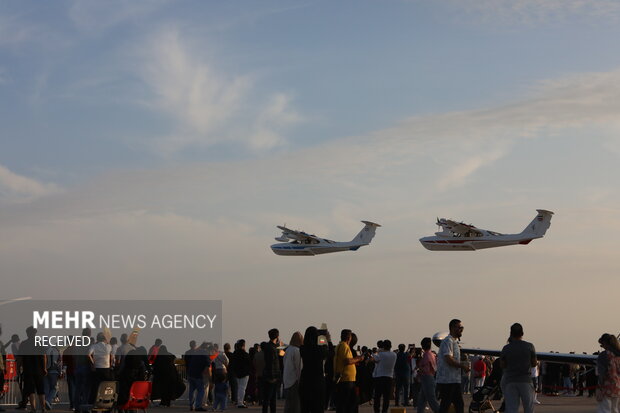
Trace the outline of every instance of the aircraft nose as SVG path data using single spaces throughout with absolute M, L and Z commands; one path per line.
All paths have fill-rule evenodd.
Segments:
M 446 332 L 438 332 L 434 334 L 432 338 L 432 342 L 438 347 L 440 347 L 441 343 L 448 335 L 448 333 Z

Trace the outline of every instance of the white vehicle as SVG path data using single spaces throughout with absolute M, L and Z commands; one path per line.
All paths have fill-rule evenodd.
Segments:
M 497 232 L 476 228 L 475 226 L 442 218 L 437 220 L 437 225 L 442 227 L 442 232 L 435 232 L 435 236 L 424 237 L 420 239 L 421 244 L 430 251 L 453 251 L 466 250 L 473 251 L 481 249 L 520 244 L 527 245 L 531 240 L 543 237 L 550 226 L 550 222 L 553 212 L 545 210 L 539 209 L 536 216 L 521 233 L 515 234 L 502 234 Z
M 283 226 L 276 226 L 283 231 L 281 236 L 274 239 L 280 243 L 271 245 L 272 251 L 277 255 L 300 256 L 313 256 L 319 254 L 344 251 L 355 251 L 362 246 L 369 245 L 375 234 L 376 228 L 382 225 L 367 221 L 360 221 L 365 224 L 364 228 L 350 242 L 338 242 L 322 238 L 300 231 L 292 230 Z

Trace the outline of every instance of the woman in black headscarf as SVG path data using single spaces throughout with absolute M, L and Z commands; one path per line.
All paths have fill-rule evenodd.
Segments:
M 165 345 L 161 345 L 158 354 L 153 364 L 153 381 L 152 400 L 161 399 L 160 406 L 170 407 L 171 400 L 177 399 L 185 390 L 185 386 L 181 380 L 176 369 L 175 362 L 176 357 L 168 351 Z
M 119 372 L 119 392 L 117 404 L 120 406 L 124 405 L 128 401 L 131 385 L 136 381 L 145 381 L 147 374 L 148 361 L 146 347 L 139 347 L 129 351 L 123 360 Z
M 305 331 L 303 344 L 300 348 L 300 352 L 302 361 L 302 367 L 299 387 L 300 393 L 301 413 L 323 413 L 325 402 L 325 385 L 324 362 L 327 357 L 328 349 L 326 343 L 319 345 L 318 340 L 318 331 L 316 327 L 310 326 Z

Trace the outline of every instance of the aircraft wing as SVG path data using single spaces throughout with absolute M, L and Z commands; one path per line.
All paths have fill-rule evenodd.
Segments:
M 296 240 L 301 242 L 314 240 L 316 242 L 320 242 L 320 238 L 313 235 L 308 234 L 302 231 L 292 230 L 283 226 L 276 226 L 284 233 L 282 234 L 290 239 Z
M 475 226 L 463 223 L 464 222 L 458 222 L 448 219 L 442 219 L 438 221 L 438 224 L 445 228 L 457 234 L 464 235 L 469 232 L 474 232 L 472 233 L 483 235 Z
M 537 352 L 536 354 L 538 360 L 542 361 L 558 363 L 567 363 L 582 364 L 592 366 L 596 366 L 597 356 L 596 355 L 561 353 Z M 499 357 L 502 351 L 496 350 L 475 349 L 461 348 L 461 352 L 466 354 L 485 355 Z

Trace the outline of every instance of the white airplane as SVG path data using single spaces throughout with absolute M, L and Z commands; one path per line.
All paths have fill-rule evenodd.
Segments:
M 369 245 L 375 234 L 376 228 L 382 225 L 367 221 L 362 221 L 365 225 L 364 227 L 351 242 L 338 242 L 317 237 L 317 236 L 308 234 L 302 231 L 297 231 L 289 229 L 283 226 L 276 226 L 283 231 L 281 236 L 274 239 L 281 243 L 271 245 L 272 251 L 278 255 L 301 256 L 301 255 L 310 256 L 327 253 L 345 251 L 355 251 L 362 246 Z
M 492 231 L 477 228 L 472 225 L 465 224 L 442 218 L 437 220 L 437 225 L 442 227 L 443 231 L 435 233 L 435 236 L 424 237 L 420 239 L 421 244 L 427 249 L 433 251 L 449 251 L 468 250 L 472 251 L 481 249 L 519 244 L 526 245 L 532 240 L 543 237 L 550 226 L 550 222 L 553 212 L 545 210 L 539 209 L 536 216 L 520 234 L 503 234 Z

